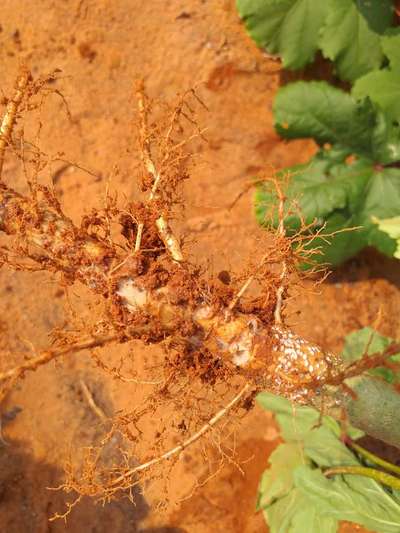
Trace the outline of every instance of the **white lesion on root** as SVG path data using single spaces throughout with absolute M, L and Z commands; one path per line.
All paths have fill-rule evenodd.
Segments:
M 259 320 L 255 316 L 251 317 L 242 315 L 234 315 L 230 312 L 225 314 L 220 312 L 215 314 L 210 306 L 204 305 L 197 308 L 193 315 L 193 319 L 202 327 L 205 332 L 213 336 L 218 352 L 227 357 L 232 364 L 238 367 L 244 368 L 250 365 L 255 356 L 255 340 L 263 326 Z
M 231 357 L 232 363 L 236 366 L 244 368 L 250 365 L 250 364 L 254 358 L 254 343 L 255 337 L 259 328 L 258 320 L 255 317 L 247 322 L 246 326 L 240 334 L 229 343 L 226 345 L 226 349 L 229 353 Z
M 32 207 L 29 201 L 1 184 L 0 199 L 0 231 L 16 235 L 20 230 L 18 223 L 23 221 L 27 243 L 41 248 L 59 270 L 77 273 L 76 277 L 95 290 L 116 282 L 115 293 L 121 306 L 130 313 L 145 312 L 156 317 L 166 332 L 174 332 L 179 318 L 188 319 L 199 326 L 199 336 L 193 339 L 193 344 L 207 341 L 219 356 L 237 367 L 244 368 L 251 366 L 257 358 L 257 349 L 276 337 L 275 349 L 276 369 L 286 381 L 300 368 L 306 376 L 319 377 L 321 382 L 334 361 L 316 347 L 294 335 L 283 327 L 281 315 L 288 275 L 288 267 L 284 261 L 276 296 L 275 325 L 271 328 L 253 315 L 247 316 L 237 312 L 237 304 L 268 259 L 268 253 L 261 260 L 259 266 L 244 284 L 230 304 L 224 309 L 214 309 L 205 302 L 193 308 L 173 304 L 167 286 L 153 291 L 145 288 L 133 277 L 113 278 L 109 261 L 102 260 L 114 252 L 113 248 L 89 236 L 79 236 L 72 222 L 61 213 L 44 204 L 37 224 L 33 224 L 9 215 L 20 211 L 30 212 Z M 146 117 L 147 109 L 143 89 L 139 88 L 138 93 L 139 109 L 141 117 L 142 156 L 145 169 L 153 181 L 148 204 L 159 199 L 160 188 L 163 184 L 163 163 L 157 169 L 150 150 L 150 139 Z M 9 141 L 18 106 L 22 100 L 28 79 L 25 74 L 17 83 L 17 92 L 12 103 L 13 107 L 8 107 L 0 128 L 0 171 L 5 148 Z M 168 222 L 166 209 L 166 214 L 160 213 L 156 221 L 157 230 L 173 261 L 185 265 L 180 244 Z M 283 222 L 285 197 L 278 186 L 280 224 L 278 231 L 281 238 L 285 239 L 285 231 Z M 140 222 L 135 244 L 135 252 L 139 251 L 144 225 Z
M 257 348 L 262 344 L 261 338 L 269 334 L 276 348 L 274 359 L 280 360 L 276 370 L 287 380 L 300 365 L 305 381 L 312 375 L 316 381 L 324 381 L 325 377 L 332 365 L 331 359 L 319 349 L 290 332 L 278 322 L 270 329 L 256 317 L 241 314 L 230 306 L 224 310 L 214 308 L 205 302 L 193 308 L 173 304 L 169 294 L 168 286 L 152 291 L 141 286 L 134 277 L 126 276 L 118 280 L 114 294 L 118 297 L 120 305 L 130 313 L 136 313 L 143 311 L 150 315 L 154 315 L 164 327 L 166 332 L 173 331 L 178 319 L 184 318 L 192 321 L 200 327 L 202 332 L 193 344 L 200 344 L 205 337 L 221 358 L 238 367 L 245 369 L 257 362 Z M 109 281 L 109 263 L 101 259 L 113 251 L 90 236 L 77 240 L 75 229 L 71 221 L 58 213 L 43 207 L 41 212 L 40 223 L 26 228 L 27 241 L 50 257 L 59 269 L 67 272 L 74 269 L 78 278 L 95 291 Z M 14 235 L 18 230 L 7 215 L 7 209 L 18 207 L 29 212 L 30 202 L 8 189 L 3 194 L 3 209 L 5 214 L 1 220 L 2 230 Z M 84 262 L 74 260 L 82 257 L 86 258 Z
M 132 279 L 127 278 L 120 281 L 118 285 L 118 289 L 116 293 L 122 300 L 123 305 L 125 306 L 128 311 L 133 312 L 137 311 L 146 307 L 149 302 L 149 298 L 148 291 L 137 286 Z
M 219 312 L 217 315 L 210 305 L 205 304 L 199 306 L 192 312 L 191 316 L 192 320 L 202 328 L 206 335 L 211 334 L 214 338 L 218 350 L 223 356 L 226 355 L 235 366 L 242 367 L 248 366 L 254 358 L 254 339 L 261 325 L 256 317 L 244 321 L 242 318 L 234 317 L 226 321 L 221 321 L 221 316 Z M 147 290 L 138 286 L 132 278 L 125 278 L 119 282 L 116 293 L 121 300 L 123 305 L 129 312 L 133 313 L 142 310 L 150 310 L 155 307 L 155 297 L 166 296 L 166 289 L 161 289 L 154 294 Z M 197 337 L 192 339 L 194 345 L 200 344 Z M 176 308 L 177 316 L 180 311 Z M 159 307 L 161 302 L 157 302 Z

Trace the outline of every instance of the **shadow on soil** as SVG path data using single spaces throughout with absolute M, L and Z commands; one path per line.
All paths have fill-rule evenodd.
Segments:
M 184 529 L 171 527 L 147 528 L 141 528 L 140 523 L 150 512 L 149 507 L 141 494 L 136 494 L 136 505 L 132 505 L 128 500 L 123 500 L 104 505 L 97 505 L 89 498 L 85 498 L 73 509 L 66 522 L 59 520 L 49 523 L 49 519 L 56 511 L 61 512 L 66 509 L 66 502 L 71 501 L 71 497 L 62 492 L 48 490 L 47 487 L 55 487 L 60 483 L 63 473 L 55 467 L 44 462 L 37 462 L 24 450 L 24 444 L 19 442 L 9 442 L 8 445 L 1 444 L 0 451 L 0 530 L 9 533 L 57 533 L 61 532 L 84 533 L 186 533 Z
M 400 260 L 389 258 L 372 249 L 366 249 L 355 257 L 351 259 L 330 274 L 327 281 L 332 283 L 349 282 L 356 282 L 371 279 L 385 279 L 400 289 Z

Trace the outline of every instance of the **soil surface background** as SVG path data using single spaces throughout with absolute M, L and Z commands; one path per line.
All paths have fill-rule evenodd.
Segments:
M 190 180 L 185 183 L 185 217 L 176 223 L 181 235 L 185 235 L 192 258 L 216 273 L 222 270 L 239 272 L 250 258 L 262 254 L 259 243 L 262 233 L 252 214 L 252 193 L 247 187 L 255 174 L 306 161 L 316 148 L 310 141 L 285 143 L 273 131 L 272 102 L 277 88 L 288 78 L 281 73 L 279 62 L 259 51 L 245 34 L 231 0 L 40 0 L 3 0 L 0 24 L 0 90 L 8 96 L 22 59 L 37 77 L 61 68 L 62 75 L 55 88 L 64 94 L 70 110 L 69 118 L 62 99 L 55 93 L 46 100 L 41 111 L 40 148 L 48 154 L 64 153 L 62 157 L 90 169 L 92 174 L 66 163 L 53 162 L 41 178 L 45 184 L 52 179 L 66 213 L 76 221 L 102 202 L 107 184 L 122 197 L 134 197 L 139 160 L 132 141 L 134 108 L 133 83 L 143 77 L 150 97 L 165 100 L 195 86 L 209 110 L 198 113 L 199 124 L 207 129 L 208 142 L 199 148 Z M 66 521 L 48 522 L 53 513 L 63 509 L 68 496 L 47 489 L 62 483 L 64 463 L 71 448 L 90 445 L 99 434 L 99 422 L 84 397 L 80 384 L 83 379 L 106 414 L 112 414 L 132 400 L 128 389 L 119 390 L 117 384 L 94 367 L 87 355 L 81 354 L 51 364 L 26 377 L 2 405 L 2 436 L 8 445 L 0 445 L 0 530 L 9 533 L 75 532 L 118 533 L 126 532 L 251 533 L 269 531 L 261 515 L 254 512 L 258 481 L 279 438 L 271 415 L 256 407 L 245 417 L 237 433 L 237 455 L 243 474 L 230 462 L 206 484 L 194 490 L 196 476 L 201 473 L 201 460 L 188 462 L 170 482 L 175 496 L 161 515 L 152 500 L 138 494 L 136 507 L 124 499 L 102 507 L 85 498 L 72 512 Z M 330 276 L 316 294 L 302 295 L 288 306 L 288 320 L 295 330 L 328 350 L 341 350 L 345 334 L 364 326 L 375 326 L 384 334 L 400 338 L 399 270 L 395 262 L 366 251 Z M 0 272 L 0 321 L 3 343 L 17 350 L 48 347 L 50 330 L 63 327 L 68 314 L 57 278 L 42 272 L 12 272 L 4 268 Z M 21 164 L 8 154 L 3 178 L 22 192 L 25 188 Z M 75 287 L 77 312 L 89 304 L 87 292 Z M 27 123 L 26 137 L 36 137 L 37 122 Z M 343 531 L 361 531 L 353 525 L 343 525 Z M 243 192 L 234 209 L 227 206 Z

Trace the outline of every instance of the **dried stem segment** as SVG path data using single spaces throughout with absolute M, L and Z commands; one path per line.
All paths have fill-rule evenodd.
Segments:
M 162 215 L 156 221 L 156 225 L 161 239 L 164 243 L 166 247 L 169 251 L 173 260 L 179 263 L 183 261 L 184 259 L 178 239 L 175 236 L 166 220 Z
M 75 353 L 80 351 L 105 345 L 117 339 L 117 336 L 109 335 L 110 336 L 95 337 L 91 339 L 72 344 L 66 345 L 62 347 L 44 351 L 38 355 L 28 360 L 17 367 L 7 371 L 0 373 L 0 382 L 24 377 L 25 373 L 29 371 L 33 371 L 53 360 L 70 353 Z
M 6 106 L 6 110 L 0 126 L 0 181 L 4 162 L 5 150 L 10 143 L 12 130 L 17 117 L 18 109 L 22 101 L 26 91 L 30 77 L 29 70 L 23 69 L 15 84 L 15 93 Z
M 282 314 L 283 300 L 286 288 L 285 279 L 288 273 L 288 269 L 287 262 L 284 257 L 282 263 L 282 268 L 280 276 L 280 284 L 276 292 L 277 300 L 274 314 L 275 324 L 282 324 Z M 278 235 L 282 240 L 285 238 L 286 234 L 284 223 L 285 216 L 284 213 L 285 201 L 286 199 L 279 183 L 275 180 L 274 182 L 278 197 L 279 198 L 278 211 L 279 224 L 278 229 Z

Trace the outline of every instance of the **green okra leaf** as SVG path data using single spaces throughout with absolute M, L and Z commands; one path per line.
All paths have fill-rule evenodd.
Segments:
M 305 466 L 299 466 L 294 473 L 295 486 L 310 500 L 316 505 L 321 513 L 337 520 L 346 520 L 360 524 L 373 531 L 384 533 L 398 533 L 400 529 L 400 505 L 382 485 L 374 480 L 363 476 L 351 475 L 339 476 L 329 479 L 318 469 L 311 469 Z
M 237 7 L 239 14 L 244 21 L 249 34 L 260 47 L 266 48 L 269 53 L 281 55 L 284 67 L 294 69 L 301 68 L 313 60 L 318 47 L 319 33 L 327 13 L 327 7 L 326 2 L 311 0 L 237 0 Z
M 379 68 L 383 60 L 383 53 L 380 34 L 393 24 L 393 6 L 391 0 L 326 0 L 329 8 L 320 40 L 320 46 L 324 56 L 334 61 L 338 75 L 345 80 L 352 81 L 372 70 Z

